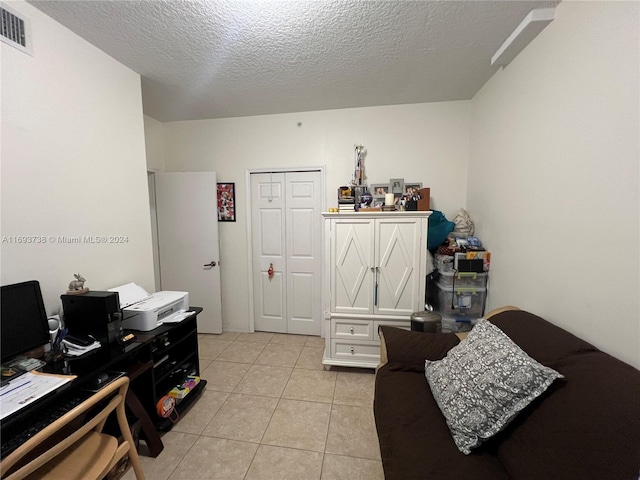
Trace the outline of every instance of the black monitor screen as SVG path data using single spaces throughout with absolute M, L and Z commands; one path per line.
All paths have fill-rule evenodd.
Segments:
M 1 309 L 0 313 L 1 337 L 1 361 L 4 363 L 14 357 L 46 344 L 49 340 L 48 323 L 40 286 L 36 280 L 10 285 L 2 286 L 0 294 Z

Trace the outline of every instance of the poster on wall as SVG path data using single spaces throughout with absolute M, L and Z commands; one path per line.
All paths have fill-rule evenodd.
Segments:
M 217 183 L 218 221 L 225 222 L 236 222 L 235 205 L 235 183 Z

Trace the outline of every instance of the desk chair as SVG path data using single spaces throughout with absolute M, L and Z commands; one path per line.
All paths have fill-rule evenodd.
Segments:
M 122 377 L 109 384 L 78 406 L 45 428 L 5 458 L 0 464 L 0 471 L 3 479 L 10 480 L 32 479 L 79 480 L 101 480 L 128 452 L 137 480 L 144 480 L 144 475 L 126 417 L 124 405 L 129 382 L 128 377 Z M 97 406 L 97 413 L 79 428 L 49 449 L 29 461 L 8 476 L 6 472 L 38 446 L 73 420 L 89 411 L 99 403 L 108 400 L 106 406 Z M 119 445 L 115 437 L 102 433 L 107 417 L 115 410 L 123 442 Z

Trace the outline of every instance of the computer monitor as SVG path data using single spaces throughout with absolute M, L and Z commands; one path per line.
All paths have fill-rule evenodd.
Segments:
M 34 280 L 10 285 L 2 286 L 0 292 L 0 301 L 1 305 L 0 318 L 1 350 L 0 354 L 2 363 L 45 344 L 49 342 L 49 331 L 47 317 L 39 282 Z

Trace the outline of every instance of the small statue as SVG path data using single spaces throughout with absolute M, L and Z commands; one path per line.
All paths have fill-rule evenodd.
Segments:
M 79 274 L 74 274 L 75 280 L 70 282 L 68 288 L 67 294 L 74 295 L 78 295 L 83 294 L 89 291 L 89 289 L 84 287 L 84 282 L 86 281 L 82 274 L 78 273 Z

